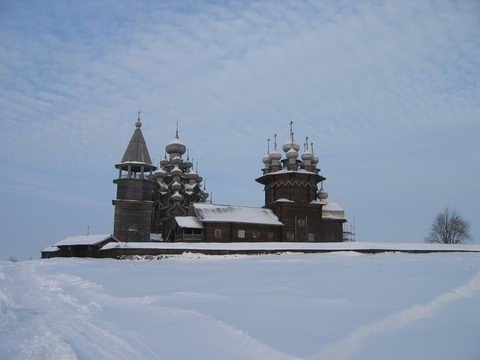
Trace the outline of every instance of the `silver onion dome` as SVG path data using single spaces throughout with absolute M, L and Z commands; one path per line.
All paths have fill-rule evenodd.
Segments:
M 179 154 L 183 155 L 186 151 L 186 146 L 182 143 L 178 137 L 176 137 L 170 141 L 166 146 L 166 152 L 169 154 L 176 153 L 174 154 Z
M 297 158 L 298 156 L 298 150 L 295 150 L 293 147 L 289 149 L 286 153 L 286 157 L 290 159 L 291 158 Z
M 282 149 L 286 154 L 289 150 L 293 149 L 298 152 L 300 150 L 300 146 L 291 139 L 288 140 L 290 141 L 283 145 Z
M 318 199 L 322 201 L 326 201 L 328 198 L 328 193 L 322 188 L 324 187 L 322 187 L 319 192 L 318 195 Z
M 301 156 L 302 160 L 308 160 L 312 161 L 314 158 L 314 154 L 307 150 L 307 151 L 304 152 Z
M 273 150 L 270 154 L 270 159 L 273 160 L 280 160 L 281 158 L 281 154 L 277 150 Z

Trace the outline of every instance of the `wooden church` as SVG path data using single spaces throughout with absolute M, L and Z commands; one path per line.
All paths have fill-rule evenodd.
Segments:
M 141 129 L 142 124 L 138 118 L 133 135 L 122 159 L 116 166 L 119 171 L 118 179 L 114 180 L 117 185 L 117 197 L 113 202 L 115 209 L 114 237 L 122 242 L 159 240 L 168 241 L 229 242 L 334 242 L 343 241 L 344 210 L 337 204 L 328 202 L 328 195 L 320 184 L 325 180 L 318 167 L 319 159 L 313 152 L 313 144 L 308 144 L 308 137 L 304 145 L 304 152 L 300 155 L 300 147 L 295 141 L 291 122 L 289 140 L 283 147 L 284 157 L 277 148 L 276 135 L 273 148 L 263 158 L 263 174 L 255 180 L 265 187 L 265 203 L 263 207 L 252 207 L 212 204 L 208 202 L 209 195 L 202 185 L 202 178 L 194 169 L 185 145 L 181 141 L 177 130 L 175 138 L 166 145 L 165 156 L 158 169 L 152 163 Z
M 300 155 L 300 146 L 295 141 L 291 121 L 288 141 L 282 146 L 283 156 L 277 147 L 277 136 L 274 137 L 273 151 L 268 145 L 268 152 L 263 158 L 262 175 L 255 180 L 264 186 L 265 202 L 264 207 L 253 207 L 212 204 L 201 177 L 194 168 L 185 144 L 179 138 L 178 127 L 174 138 L 166 145 L 165 154 L 158 167 L 153 164 L 141 129 L 140 115 L 135 124 L 135 129 L 121 161 L 115 165 L 119 176 L 113 181 L 118 188 L 114 203 L 114 234 L 98 236 L 99 241 L 90 237 L 73 237 L 62 241 L 42 252 L 42 257 L 65 256 L 100 256 L 99 251 L 110 242 L 138 244 L 138 249 L 142 248 L 141 244 L 159 242 L 216 242 L 223 243 L 236 242 L 344 242 L 343 225 L 346 221 L 344 210 L 339 204 L 328 201 L 328 195 L 323 188 L 324 177 L 320 175 L 319 160 L 313 151 L 313 143 L 308 144 L 308 136 L 304 144 L 304 151 Z

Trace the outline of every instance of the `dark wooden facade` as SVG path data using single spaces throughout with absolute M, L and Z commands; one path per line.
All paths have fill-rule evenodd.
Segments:
M 134 242 L 150 241 L 152 210 L 154 203 L 152 199 L 155 183 L 151 180 L 136 178 L 120 178 L 113 181 L 117 186 L 117 198 L 111 202 L 115 205 L 114 231 L 114 235 L 119 241 Z
M 242 223 L 237 223 L 233 222 L 229 223 L 212 222 L 205 223 L 204 235 L 203 239 L 207 242 L 272 242 L 281 241 L 281 230 L 282 226 L 277 226 L 260 224 Z
M 41 252 L 41 258 L 68 257 L 91 257 L 93 258 L 100 257 L 100 249 L 105 245 L 113 241 L 118 241 L 112 236 L 109 237 L 104 239 L 104 240 L 94 244 L 82 244 L 62 245 L 58 245 L 52 248 L 57 248 L 58 250 L 54 251 L 51 249 L 47 249 Z

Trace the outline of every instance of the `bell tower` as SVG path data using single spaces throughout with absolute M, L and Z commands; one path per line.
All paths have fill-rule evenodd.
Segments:
M 127 148 L 120 163 L 116 164 L 114 168 L 119 169 L 118 178 L 113 181 L 117 186 L 117 192 L 116 199 L 111 202 L 115 205 L 114 228 L 114 237 L 118 240 L 124 242 L 141 242 L 150 241 L 150 237 L 153 205 L 154 205 L 153 197 L 155 186 L 155 182 L 151 180 L 151 174 L 156 168 L 152 163 L 141 129 L 140 112 L 139 112 L 134 131 Z

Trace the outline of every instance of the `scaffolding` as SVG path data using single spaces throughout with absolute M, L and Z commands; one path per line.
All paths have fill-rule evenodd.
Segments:
M 352 223 L 347 222 L 343 224 L 343 241 L 346 242 L 355 242 L 355 226 L 356 228 L 355 218 L 354 218 Z

